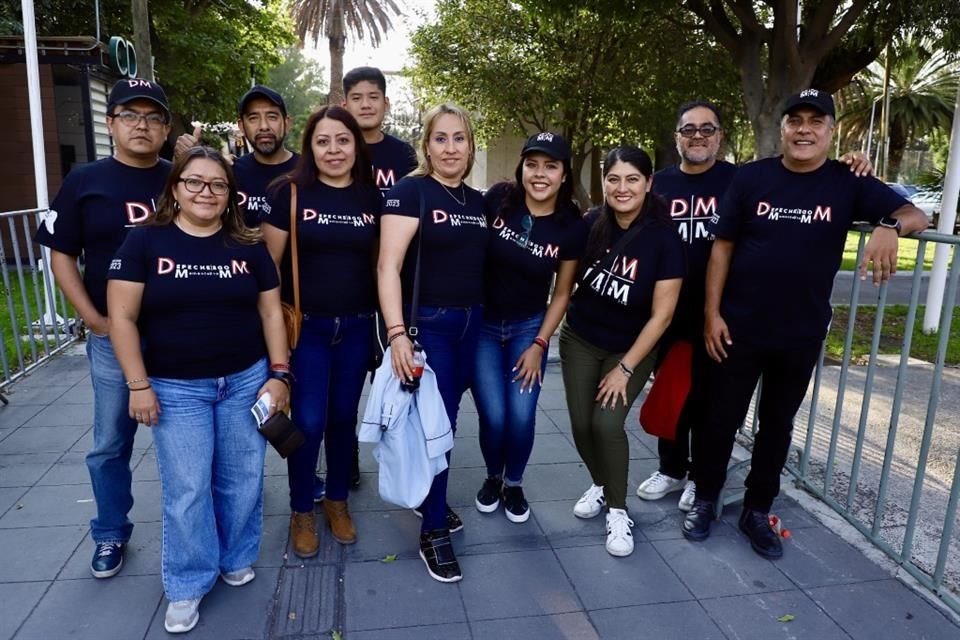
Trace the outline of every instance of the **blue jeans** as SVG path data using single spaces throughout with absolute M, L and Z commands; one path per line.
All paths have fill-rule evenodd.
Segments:
M 475 365 L 477 342 L 482 321 L 482 306 L 468 308 L 440 307 L 420 307 L 418 313 L 419 343 L 423 346 L 427 359 L 427 364 L 435 371 L 439 390 L 447 414 L 454 431 L 461 397 L 470 384 Z M 447 502 L 446 498 L 449 468 L 435 476 L 429 492 L 420 509 L 423 518 L 421 532 L 446 528 Z
M 485 321 L 480 331 L 472 390 L 479 414 L 479 441 L 489 476 L 503 476 L 511 485 L 519 485 L 533 447 L 536 409 L 541 386 L 536 383 L 524 393 L 520 393 L 520 382 L 514 382 L 514 366 L 524 351 L 530 347 L 540 328 L 545 314 L 540 313 L 525 319 L 512 321 Z M 546 358 L 544 353 L 541 364 L 541 374 L 545 371 Z
M 90 522 L 92 539 L 96 542 L 128 542 L 134 526 L 127 516 L 134 502 L 131 490 L 132 475 L 130 463 L 138 422 L 129 417 L 129 395 L 124 375 L 116 358 L 109 337 L 96 335 L 91 332 L 88 336 L 86 350 L 90 365 L 94 399 L 93 446 L 85 458 L 97 507 L 97 516 Z
M 354 445 L 358 406 L 370 357 L 373 313 L 363 313 L 336 317 L 304 316 L 299 342 L 291 357 L 291 370 L 295 378 L 292 393 L 292 419 L 305 434 L 307 443 L 287 459 L 291 509 L 295 512 L 309 512 L 314 510 L 314 478 L 321 443 L 325 442 L 327 471 L 326 480 L 326 499 L 340 501 L 347 499 Z
M 265 357 L 245 370 L 217 378 L 187 379 L 150 378 L 161 408 L 159 424 L 152 429 L 161 484 L 162 510 L 162 578 L 165 594 L 170 601 L 201 598 L 213 587 L 220 572 L 230 572 L 252 565 L 258 558 L 262 527 L 265 440 L 259 433 L 251 411 L 258 391 L 268 377 Z

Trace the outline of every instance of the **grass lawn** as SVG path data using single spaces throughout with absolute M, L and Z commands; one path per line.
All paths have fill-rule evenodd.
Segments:
M 910 272 L 914 269 L 919 241 L 911 238 L 901 238 L 899 242 L 899 247 L 897 265 L 898 272 Z M 854 271 L 857 267 L 857 252 L 860 234 L 852 230 L 848 235 L 844 250 L 841 271 Z M 924 270 L 931 270 L 936 243 L 928 242 L 925 249 L 924 264 Z
M 883 354 L 900 354 L 904 334 L 907 312 L 907 305 L 890 305 L 885 308 L 878 353 Z M 876 315 L 876 307 L 868 306 L 861 306 L 857 309 L 852 349 L 852 363 L 865 364 L 869 354 L 874 322 Z M 826 356 L 839 360 L 843 355 L 843 349 L 849 314 L 849 306 L 835 306 L 833 319 L 826 343 Z M 935 358 L 940 334 L 926 335 L 922 332 L 923 304 L 918 309 L 914 329 L 910 356 L 933 363 Z M 947 365 L 960 365 L 960 307 L 954 307 L 953 316 L 945 361 Z
M 10 289 L 6 289 L 0 277 L 0 337 L 3 341 L 4 351 L 7 365 L 11 373 L 20 369 L 16 350 L 17 346 L 13 329 L 16 325 L 20 338 L 20 347 L 25 363 L 29 364 L 33 359 L 29 342 L 21 339 L 31 333 L 28 329 L 20 283 L 15 269 L 8 266 L 8 274 Z M 32 274 L 24 272 L 24 281 L 31 320 L 36 321 L 43 315 L 43 307 L 37 308 L 35 289 Z M 44 356 L 42 339 L 37 339 L 37 356 Z M 57 344 L 50 334 L 51 330 L 48 326 L 48 348 L 54 348 Z M 8 300 L 12 299 L 14 316 L 11 320 Z M 3 376 L 3 370 L 0 366 L 0 380 Z M 74 315 L 71 307 L 67 312 Z M 68 337 L 61 337 L 61 342 Z

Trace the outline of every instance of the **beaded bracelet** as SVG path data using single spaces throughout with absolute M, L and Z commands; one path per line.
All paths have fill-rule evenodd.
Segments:
M 632 376 L 635 370 L 630 368 L 624 364 L 622 360 L 618 362 L 619 368 L 623 374 L 627 376 L 628 378 Z
M 149 381 L 145 378 L 134 378 L 136 379 L 129 380 L 125 382 L 125 383 L 129 390 L 131 384 L 135 384 L 141 382 L 145 382 Z

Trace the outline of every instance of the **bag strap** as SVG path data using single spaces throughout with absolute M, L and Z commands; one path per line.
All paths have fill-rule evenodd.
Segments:
M 425 217 L 426 205 L 422 186 L 419 190 L 420 200 L 420 205 L 418 227 L 418 243 L 415 267 L 408 334 L 412 338 L 415 344 L 418 333 L 417 321 L 418 317 L 418 308 L 420 293 L 421 259 L 423 240 L 423 228 Z
M 291 181 L 290 231 L 292 266 L 292 272 L 294 304 L 295 313 L 299 317 L 301 311 L 300 302 L 299 271 L 298 256 L 297 227 L 296 211 L 297 209 L 297 187 L 296 183 Z

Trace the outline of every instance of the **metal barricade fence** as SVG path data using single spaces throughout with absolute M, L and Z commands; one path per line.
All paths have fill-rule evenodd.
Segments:
M 44 209 L 29 209 L 16 211 L 0 212 L 0 305 L 0 392 L 10 383 L 39 365 L 77 339 L 80 323 L 75 311 L 67 305 L 62 293 L 55 285 L 52 271 L 49 267 L 49 252 L 32 240 Z
M 960 273 L 960 237 L 926 231 L 912 236 L 918 243 L 899 355 L 885 358 L 878 354 L 885 327 L 889 282 L 879 286 L 866 364 L 852 364 L 854 335 L 858 333 L 857 310 L 871 305 L 861 304 L 861 280 L 854 276 L 841 363 L 826 364 L 823 349 L 805 402 L 797 416 L 793 442 L 785 470 L 795 478 L 796 485 L 822 500 L 952 609 L 960 613 L 960 525 L 957 514 L 960 501 L 960 368 L 945 367 L 949 338 L 960 336 L 960 327 L 952 327 Z M 910 358 L 928 245 L 943 243 L 952 250 L 935 356 L 931 364 Z M 749 448 L 758 428 L 755 402 L 739 434 Z M 860 233 L 857 262 L 861 261 L 870 226 L 863 224 L 850 233 Z

